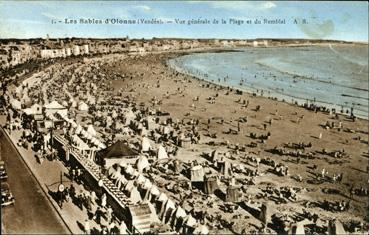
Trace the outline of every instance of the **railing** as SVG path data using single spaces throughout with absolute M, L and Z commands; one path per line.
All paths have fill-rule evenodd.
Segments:
M 79 163 L 97 182 L 102 180 L 103 184 L 101 187 L 117 202 L 119 206 L 123 209 L 129 204 L 131 203 L 130 199 L 126 197 L 124 193 L 115 186 L 111 180 L 101 173 L 100 167 L 95 163 L 89 160 L 80 153 L 74 150 L 65 138 L 56 133 L 53 136 L 56 141 L 57 141 L 65 147 L 69 149 L 70 153 L 69 154 L 75 158 Z M 132 234 L 141 234 L 137 228 L 133 227 L 133 231 L 128 231 Z

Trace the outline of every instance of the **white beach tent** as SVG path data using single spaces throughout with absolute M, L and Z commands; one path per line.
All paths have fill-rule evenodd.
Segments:
M 27 115 L 31 115 L 42 114 L 42 106 L 40 106 L 40 105 L 36 103 L 36 104 L 33 105 L 29 108 L 24 109 L 24 111 Z
M 150 180 L 146 178 L 146 179 L 143 185 L 143 188 L 149 190 L 153 185 Z
M 168 158 L 168 155 L 164 147 L 160 144 L 158 148 L 158 153 L 157 155 L 158 159 L 164 159 Z
M 110 176 L 114 179 L 116 178 L 113 177 L 116 172 L 116 171 L 113 166 L 110 166 L 108 170 L 108 176 Z
M 47 109 L 65 109 L 65 107 L 60 104 L 56 101 L 55 100 L 50 103 L 43 106 Z
M 75 143 L 76 143 L 76 147 L 80 150 L 89 150 L 90 148 L 85 142 L 76 135 L 73 135 L 72 138 Z
M 129 180 L 125 186 L 124 190 L 129 192 L 133 191 L 132 190 L 135 186 L 134 185 L 134 181 L 133 180 Z
M 82 131 L 82 127 L 78 124 L 75 132 L 76 134 L 80 134 Z
M 194 232 L 194 234 L 198 234 L 205 235 L 209 234 L 209 230 L 207 226 L 205 225 L 200 225 L 199 228 L 198 226 Z
M 88 111 L 89 107 L 88 106 L 85 102 L 81 101 L 82 102 L 79 102 L 78 106 L 78 110 L 83 111 Z
M 149 140 L 148 138 L 144 136 L 142 139 L 142 151 L 143 151 L 145 152 L 150 150 L 151 149 L 151 145 Z
M 136 182 L 138 183 L 136 184 L 143 185 L 145 183 L 146 179 L 146 177 L 141 174 L 137 177 Z
M 17 110 L 20 110 L 21 108 L 21 102 L 19 100 L 13 99 L 11 102 L 12 107 Z
M 152 187 L 150 189 L 150 194 L 152 195 L 159 196 L 160 194 L 160 192 L 157 186 L 156 185 L 152 185 Z
M 96 136 L 97 133 L 96 132 L 93 126 L 94 125 L 89 124 L 91 125 L 88 125 L 87 132 L 89 132 L 92 136 Z
M 128 165 L 125 170 L 126 173 L 130 175 L 133 175 L 134 171 L 133 167 L 131 166 L 133 165 Z
M 292 224 L 288 234 L 291 235 L 304 235 L 305 233 L 304 227 L 303 223 L 298 223 L 300 222 L 293 224 Z
M 73 98 L 71 101 L 71 107 L 75 108 L 76 106 L 77 108 L 77 103 Z
M 175 215 L 176 218 L 185 218 L 187 215 L 185 211 L 183 210 L 185 209 L 183 209 L 179 206 L 178 205 Z
M 122 160 L 119 164 L 119 166 L 123 168 L 124 169 L 128 166 L 127 162 L 124 160 Z
M 150 165 L 149 161 L 148 161 L 147 157 L 143 156 L 140 156 L 138 160 L 137 161 L 136 166 L 139 172 L 143 172 L 144 169 L 149 167 Z
M 191 215 L 190 213 L 185 219 L 186 221 L 186 225 L 190 227 L 195 227 L 196 223 L 197 223 L 196 219 L 194 219 Z
M 138 187 L 133 187 L 131 191 L 130 190 L 130 195 L 129 197 L 130 201 L 134 204 L 141 202 L 142 200 L 141 196 L 137 188 Z
M 161 192 L 158 199 L 157 200 L 164 203 L 165 202 L 169 199 L 168 198 L 166 194 L 162 192 Z

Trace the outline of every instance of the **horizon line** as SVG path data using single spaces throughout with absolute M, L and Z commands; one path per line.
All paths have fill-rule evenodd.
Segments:
M 196 38 L 186 37 L 158 37 L 144 38 L 146 37 L 138 38 L 130 38 L 129 36 L 121 37 L 75 37 L 71 36 L 73 37 L 49 37 L 49 40 L 66 39 L 77 39 L 104 40 L 113 39 L 117 40 L 122 39 L 143 40 L 166 39 L 170 39 L 175 40 L 173 39 L 186 40 L 240 40 L 300 40 L 323 41 L 335 41 L 340 42 L 357 43 L 361 43 L 368 44 L 369 42 L 367 41 L 359 41 L 339 39 L 323 39 L 301 38 L 291 38 L 273 37 L 269 38 L 269 37 L 247 38 L 223 38 L 211 37 L 207 38 L 203 37 Z M 10 38 L 0 38 L 0 41 L 7 40 L 47 40 L 47 38 L 41 37 L 18 38 L 12 37 L 8 37 Z

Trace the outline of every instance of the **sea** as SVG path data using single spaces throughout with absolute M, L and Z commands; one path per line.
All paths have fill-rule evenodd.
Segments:
M 368 44 L 328 44 L 326 45 L 283 47 L 254 47 L 238 48 L 234 51 L 220 52 L 195 53 L 174 58 L 168 61 L 169 65 L 179 72 L 188 74 L 214 83 L 239 89 L 267 97 L 271 97 L 288 102 L 301 104 L 306 103 L 314 103 L 331 109 L 335 108 L 337 112 L 348 112 L 352 110 L 355 115 L 362 118 L 368 119 L 369 88 L 368 67 Z

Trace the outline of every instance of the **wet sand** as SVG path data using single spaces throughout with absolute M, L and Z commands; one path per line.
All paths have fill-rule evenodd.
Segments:
M 256 155 L 262 159 L 270 158 L 289 167 L 290 176 L 280 177 L 266 170 L 269 168 L 263 165 L 259 168 L 263 175 L 256 177 L 256 184 L 248 186 L 247 193 L 256 197 L 263 185 L 270 183 L 277 187 L 284 186 L 306 188 L 298 196 L 298 201 L 285 204 L 278 204 L 272 203 L 272 213 L 280 212 L 285 213 L 301 211 L 305 201 L 314 202 L 326 200 L 333 201 L 349 200 L 350 188 L 368 187 L 369 174 L 365 171 L 368 164 L 368 120 L 358 119 L 354 122 L 341 114 L 338 120 L 326 113 L 316 113 L 294 105 L 261 97 L 257 97 L 247 93 L 240 95 L 226 89 L 192 77 L 175 72 L 166 65 L 167 59 L 180 55 L 169 54 L 157 54 L 127 58 L 104 67 L 113 75 L 117 73 L 126 77 L 112 81 L 112 86 L 117 93 L 121 89 L 123 96 L 132 96 L 138 104 L 143 102 L 145 106 L 155 108 L 165 112 L 169 112 L 172 118 L 181 120 L 199 119 L 200 143 L 188 148 L 180 148 L 177 157 L 184 161 L 192 160 L 205 161 L 200 155 L 204 152 L 209 153 L 216 148 L 221 152 L 230 151 L 224 146 L 212 146 L 205 144 L 210 141 L 219 142 L 229 142 L 231 146 L 237 144 L 241 146 L 248 145 L 253 142 L 257 143 L 257 147 L 246 147 L 246 152 Z M 345 212 L 331 213 L 317 207 L 308 209 L 323 218 L 339 218 L 343 223 L 351 220 L 360 221 L 368 223 L 368 197 L 354 196 L 354 200 L 350 202 L 351 208 Z M 302 142 L 307 143 L 311 142 L 312 147 L 304 151 L 314 153 L 314 159 L 301 159 L 300 163 L 295 162 L 295 158 L 290 156 L 282 156 L 268 152 L 275 147 L 281 147 L 288 142 L 295 143 Z M 309 180 L 314 180 L 314 174 L 320 174 L 323 168 L 328 171 L 331 178 L 333 174 L 343 173 L 342 183 L 333 183 L 311 184 Z M 329 152 L 344 149 L 348 156 L 340 159 L 319 153 L 324 147 Z M 264 143 L 250 137 L 251 131 L 257 135 L 270 133 L 271 137 Z M 328 121 L 337 124 L 342 121 L 343 129 L 335 129 L 326 130 L 323 126 Z M 236 134 L 226 134 L 230 129 L 237 130 L 238 123 L 237 119 L 247 117 L 247 123 L 240 123 L 240 132 Z M 337 189 L 340 193 L 336 195 L 323 193 L 322 188 Z M 237 163 L 242 161 L 235 153 L 230 161 Z M 300 174 L 304 181 L 298 182 L 291 177 Z M 246 109 L 238 100 L 245 100 L 250 103 Z M 215 103 L 211 104 L 207 98 L 216 96 Z M 216 133 L 217 138 L 206 137 L 208 133 Z M 255 219 L 251 216 L 246 222 L 255 223 Z M 155 105 L 151 102 L 154 97 L 159 101 Z M 307 168 L 315 164 L 318 168 L 314 169 Z M 218 118 L 224 118 L 224 122 L 220 123 Z M 261 107 L 260 111 L 255 111 L 257 106 Z M 261 202 L 264 198 L 254 199 Z M 199 97 L 198 101 L 194 101 L 194 97 Z M 268 124 L 272 118 L 272 125 Z M 318 139 L 321 132 L 322 138 Z M 208 119 L 211 119 L 208 127 Z

